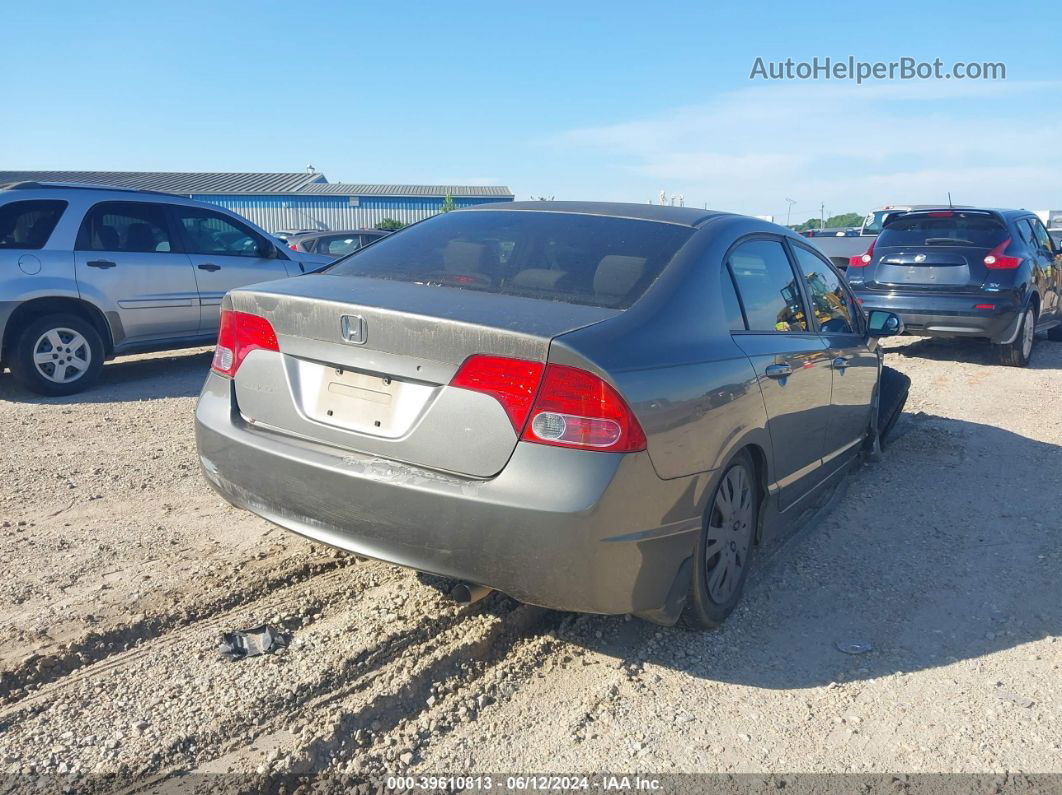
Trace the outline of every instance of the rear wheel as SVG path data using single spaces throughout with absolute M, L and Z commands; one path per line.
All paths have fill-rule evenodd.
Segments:
M 102 367 L 104 354 L 102 340 L 92 324 L 75 315 L 55 314 L 38 318 L 23 328 L 16 340 L 11 364 L 14 377 L 25 388 L 36 393 L 49 396 L 69 395 L 85 389 L 95 381 Z
M 679 623 L 691 629 L 716 629 L 735 608 L 741 597 L 750 566 L 758 518 L 759 495 L 752 458 L 743 450 L 728 465 L 712 497 L 696 549 L 691 591 Z
M 1026 309 L 1016 336 L 1012 342 L 1004 344 L 998 344 L 994 346 L 1000 363 L 1007 366 L 1023 367 L 1028 365 L 1035 340 L 1036 310 L 1031 306 Z

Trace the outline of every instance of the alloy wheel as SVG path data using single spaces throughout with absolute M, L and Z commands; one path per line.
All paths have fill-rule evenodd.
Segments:
M 39 337 L 33 348 L 33 363 L 39 374 L 48 381 L 59 384 L 68 384 L 82 377 L 88 370 L 92 362 L 92 351 L 88 341 L 78 332 L 69 328 L 61 327 L 48 330 Z
M 1027 359 L 1030 356 L 1034 340 L 1036 319 L 1033 310 L 1029 309 L 1026 313 L 1023 323 L 1022 340 L 1022 347 L 1023 357 Z

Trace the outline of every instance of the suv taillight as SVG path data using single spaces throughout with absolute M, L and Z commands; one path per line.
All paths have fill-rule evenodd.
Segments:
M 1020 257 L 1007 256 L 1003 254 L 1004 250 L 1013 242 L 1008 238 L 994 248 L 984 257 L 983 262 L 986 267 L 991 270 L 1002 270 L 1015 269 L 1019 267 L 1022 261 Z
M 849 268 L 853 268 L 866 267 L 872 261 L 874 248 L 875 240 L 871 242 L 870 246 L 864 254 L 851 257 L 849 260 Z
M 262 317 L 248 313 L 222 309 L 218 339 L 211 367 L 215 372 L 228 377 L 233 377 L 248 354 L 257 349 L 280 351 L 276 335 L 269 321 Z
M 484 355 L 475 355 L 466 360 L 451 382 L 451 386 L 489 394 L 501 403 L 521 440 L 534 443 L 579 449 L 612 452 L 636 452 L 646 448 L 645 435 L 633 413 L 614 388 L 598 376 L 575 367 Z

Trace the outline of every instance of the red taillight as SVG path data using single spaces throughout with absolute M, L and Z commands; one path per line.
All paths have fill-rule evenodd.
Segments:
M 548 364 L 540 388 L 521 438 L 526 441 L 557 446 L 615 452 L 633 452 L 646 449 L 646 439 L 643 431 L 627 404 L 611 385 L 592 373 L 569 366 Z
M 978 310 L 991 310 L 995 309 L 995 304 L 977 304 L 973 307 Z
M 876 240 L 872 241 L 869 248 L 864 254 L 851 257 L 849 260 L 849 268 L 857 268 L 869 265 L 873 257 L 874 246 Z
M 1015 269 L 1019 267 L 1022 261 L 1020 257 L 1007 256 L 1003 254 L 1004 250 L 1010 245 L 1012 239 L 1008 238 L 991 250 L 984 258 L 983 263 L 987 268 L 992 270 Z
M 646 449 L 645 435 L 630 409 L 613 387 L 597 376 L 577 368 L 481 354 L 469 357 L 450 382 L 450 386 L 492 395 L 502 405 L 521 440 L 534 443 L 581 449 L 615 452 L 633 452 Z
M 224 376 L 233 377 L 248 354 L 257 349 L 280 351 L 276 335 L 269 321 L 262 317 L 248 313 L 222 309 L 218 339 L 212 364 L 213 370 Z
M 519 434 L 525 423 L 541 378 L 544 365 L 538 362 L 479 354 L 467 358 L 449 385 L 491 395 L 503 406 L 515 430 Z
M 938 211 L 934 212 L 929 212 L 927 217 L 936 218 L 949 218 L 954 217 L 954 212 L 950 211 Z
M 288 246 L 290 250 L 296 251 L 298 250 L 297 245 L 293 244 L 289 244 L 289 246 Z

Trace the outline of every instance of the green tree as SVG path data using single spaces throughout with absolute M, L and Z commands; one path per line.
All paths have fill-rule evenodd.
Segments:
M 850 212 L 828 217 L 825 221 L 824 227 L 829 228 L 861 227 L 864 215 L 854 212 Z M 796 231 L 801 232 L 811 229 L 817 229 L 823 225 L 819 218 L 810 218 L 804 222 L 791 227 Z
M 390 217 L 386 217 L 376 224 L 376 229 L 387 231 L 396 231 L 404 227 L 406 224 Z
M 441 206 L 440 213 L 447 213 L 451 211 L 456 209 L 456 205 L 451 194 L 447 193 L 445 197 Z

